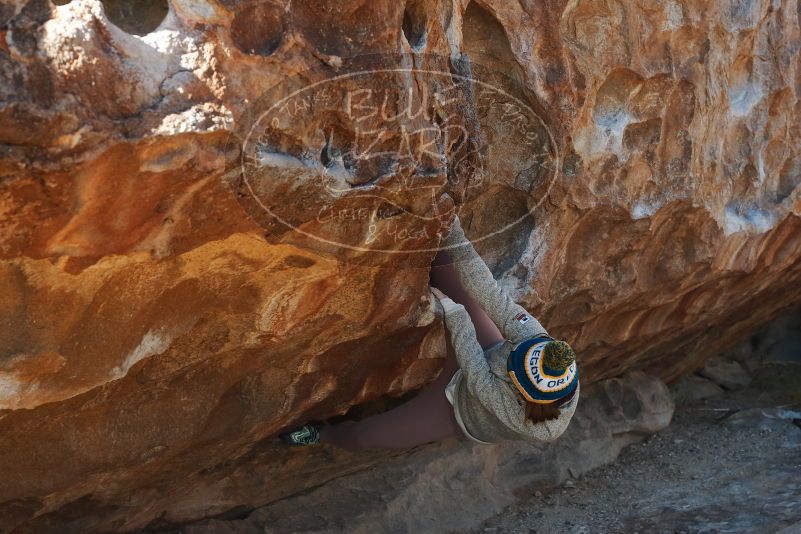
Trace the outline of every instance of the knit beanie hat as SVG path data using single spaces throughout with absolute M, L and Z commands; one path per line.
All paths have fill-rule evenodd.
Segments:
M 529 402 L 544 404 L 552 403 L 572 393 L 578 385 L 578 372 L 575 353 L 568 343 L 543 336 L 526 340 L 513 349 L 507 360 L 507 372 L 517 388 Z

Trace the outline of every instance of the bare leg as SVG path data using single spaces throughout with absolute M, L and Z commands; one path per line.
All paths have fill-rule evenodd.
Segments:
M 446 251 L 439 251 L 432 265 L 430 275 L 431 284 L 444 292 L 453 300 L 463 305 L 468 313 L 475 328 L 477 339 L 483 349 L 487 349 L 504 340 L 502 333 L 481 307 L 464 288 L 459 282 L 450 257 Z
M 446 398 L 444 390 L 458 366 L 453 355 L 449 352 L 444 368 L 437 379 L 422 389 L 420 393 L 404 404 L 386 412 L 372 416 L 357 422 L 346 422 L 332 426 L 325 426 L 321 431 L 321 441 L 349 450 L 357 450 L 387 448 L 406 448 L 451 437 L 461 436 L 461 431 L 455 419 L 452 406 Z
M 455 419 L 452 406 L 445 396 L 445 387 L 459 367 L 454 354 L 449 350 L 443 370 L 435 381 L 428 385 L 411 400 L 396 408 L 357 422 L 352 421 L 325 427 L 321 430 L 321 441 L 349 450 L 392 448 L 406 448 L 455 436 L 463 436 Z M 455 301 L 464 305 L 475 327 L 478 341 L 485 350 L 505 339 L 496 326 L 483 310 L 460 284 L 447 253 L 439 252 L 431 269 L 431 282 Z

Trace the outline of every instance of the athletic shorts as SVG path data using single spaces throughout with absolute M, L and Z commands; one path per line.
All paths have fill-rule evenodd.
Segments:
M 456 385 L 462 378 L 463 373 L 461 369 L 458 369 L 454 374 L 452 378 L 447 385 L 445 389 L 445 393 L 446 397 L 454 409 L 454 415 L 458 425 L 466 437 L 472 441 L 481 444 L 492 444 L 489 442 L 483 441 L 471 435 L 466 428 L 459 412 L 458 405 L 454 400 Z

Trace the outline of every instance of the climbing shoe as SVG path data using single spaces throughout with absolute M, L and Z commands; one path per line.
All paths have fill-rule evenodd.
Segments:
M 278 435 L 284 443 L 296 446 L 305 446 L 319 444 L 320 442 L 320 426 L 311 424 L 307 424 L 289 432 Z

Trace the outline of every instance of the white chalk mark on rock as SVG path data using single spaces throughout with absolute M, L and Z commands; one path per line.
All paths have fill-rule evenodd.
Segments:
M 138 362 L 145 358 L 160 354 L 168 348 L 172 341 L 172 337 L 168 334 L 156 332 L 150 329 L 143 337 L 139 345 L 130 352 L 119 366 L 115 367 L 112 372 L 114 378 L 120 378 L 126 375 L 130 368 Z
M 725 219 L 724 232 L 726 236 L 739 232 L 745 231 L 755 233 L 763 233 L 772 229 L 776 222 L 776 218 L 774 214 L 770 212 L 754 206 L 746 207 L 730 204 L 725 207 Z
M 21 390 L 21 383 L 9 374 L 7 373 L 0 373 L 0 409 L 13 408 L 16 404 L 17 398 Z

